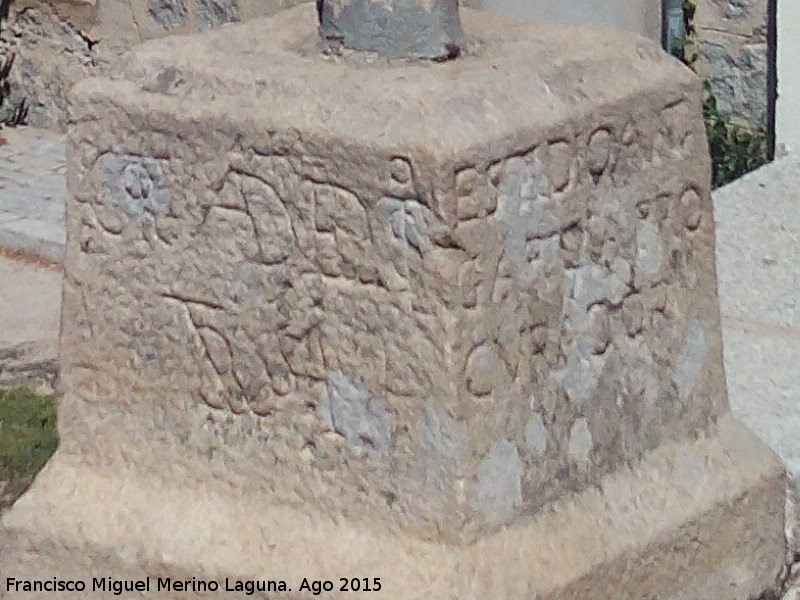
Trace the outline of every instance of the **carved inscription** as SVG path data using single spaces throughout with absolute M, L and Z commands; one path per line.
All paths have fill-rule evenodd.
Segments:
M 662 166 L 693 147 L 696 133 L 685 126 L 685 105 L 674 102 L 646 118 L 608 117 L 574 131 L 566 126 L 509 153 L 424 170 L 410 157 L 393 152 L 366 159 L 367 165 L 340 165 L 323 151 L 303 152 L 297 140 L 236 147 L 203 168 L 173 159 L 106 152 L 91 167 L 103 193 L 82 195 L 73 212 L 84 268 L 105 271 L 103 290 L 82 289 L 79 276 L 73 284 L 87 320 L 96 312 L 114 321 L 136 355 L 129 361 L 168 381 L 173 376 L 189 388 L 192 401 L 220 431 L 241 427 L 286 437 L 284 452 L 324 471 L 342 458 L 401 456 L 410 466 L 397 475 L 447 504 L 458 499 L 493 523 L 542 505 L 564 491 L 565 472 L 584 484 L 634 449 L 645 451 L 672 427 L 701 424 L 696 399 L 709 392 L 703 365 L 713 351 L 712 325 L 693 312 L 695 291 L 709 283 L 702 264 L 712 253 L 707 191 L 698 177 L 664 176 Z M 397 491 L 385 487 L 380 502 L 399 503 Z M 363 469 L 395 469 L 388 463 L 374 462 Z

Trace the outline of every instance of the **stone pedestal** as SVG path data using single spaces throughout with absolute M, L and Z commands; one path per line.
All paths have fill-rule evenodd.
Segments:
M 462 58 L 444 64 L 394 61 L 359 54 L 321 55 L 313 5 L 205 35 L 169 38 L 139 46 L 117 78 L 86 80 L 77 87 L 70 137 L 70 199 L 62 341 L 61 449 L 31 490 L 5 518 L 0 565 L 5 577 L 167 576 L 200 580 L 285 580 L 285 597 L 312 598 L 302 579 L 335 581 L 331 597 L 346 597 L 338 578 L 381 578 L 381 595 L 391 599 L 660 598 L 749 599 L 772 586 L 783 562 L 783 474 L 775 458 L 728 415 L 722 366 L 707 152 L 700 111 L 700 86 L 693 76 L 647 41 L 606 30 L 521 24 L 465 10 Z

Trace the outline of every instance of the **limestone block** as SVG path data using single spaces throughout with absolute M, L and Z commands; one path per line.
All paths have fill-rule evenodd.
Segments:
M 559 66 L 563 43 L 543 33 L 530 42 L 525 27 L 503 40 L 494 19 L 477 27 L 473 53 L 453 65 L 396 64 L 388 68 L 316 55 L 312 14 L 271 43 L 273 23 L 244 27 L 233 43 L 228 33 L 147 44 L 131 55 L 126 78 L 81 83 L 71 137 L 72 167 L 66 270 L 63 389 L 81 437 L 92 436 L 104 461 L 125 460 L 119 432 L 94 421 L 89 405 L 136 422 L 136 448 L 146 438 L 155 462 L 137 460 L 142 469 L 173 470 L 161 456 L 174 453 L 282 501 L 310 502 L 333 514 L 376 515 L 427 536 L 466 539 L 534 513 L 563 494 L 597 483 L 603 475 L 663 442 L 707 429 L 726 406 L 714 277 L 713 228 L 697 82 L 650 45 L 605 33 L 569 49 L 570 63 Z M 522 64 L 519 58 L 529 51 L 544 53 L 537 65 Z M 620 79 L 610 92 L 606 72 Z
M 393 61 L 352 53 L 326 57 L 319 52 L 314 6 L 198 36 L 164 38 L 137 47 L 116 77 L 85 80 L 76 87 L 69 146 L 68 246 L 65 262 L 59 452 L 36 486 L 2 522 L 20 541 L 5 541 L 0 556 L 23 557 L 42 548 L 55 565 L 63 547 L 78 561 L 205 576 L 263 576 L 266 564 L 296 581 L 300 567 L 329 576 L 363 570 L 386 573 L 391 598 L 641 598 L 643 581 L 655 598 L 751 598 L 772 584 L 783 562 L 783 474 L 776 459 L 728 415 L 723 375 L 707 153 L 696 78 L 648 41 L 611 31 L 564 26 L 539 27 L 463 10 L 466 39 L 461 58 L 445 63 Z M 4 558 L 3 571 L 31 572 L 18 558 Z

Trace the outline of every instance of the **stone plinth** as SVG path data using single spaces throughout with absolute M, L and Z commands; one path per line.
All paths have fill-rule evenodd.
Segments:
M 728 415 L 722 367 L 707 156 L 697 80 L 647 41 L 605 30 L 517 24 L 465 10 L 463 57 L 444 64 L 395 61 L 348 53 L 324 57 L 318 52 L 314 6 L 304 6 L 278 16 L 199 36 L 169 38 L 137 48 L 117 78 L 88 80 L 78 85 L 70 139 L 70 190 L 62 343 L 61 447 L 54 461 L 3 523 L 20 542 L 4 542 L 2 572 L 34 574 L 36 561 L 14 558 L 47 548 L 48 572 L 118 564 L 118 573 L 168 573 L 177 577 L 285 579 L 298 598 L 301 578 L 378 577 L 390 598 L 750 598 L 772 585 L 783 561 L 783 475 L 776 459 Z

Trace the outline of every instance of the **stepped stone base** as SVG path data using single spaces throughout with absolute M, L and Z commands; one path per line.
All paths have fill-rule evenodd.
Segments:
M 192 494 L 186 494 L 186 482 L 141 479 L 137 474 L 89 469 L 75 457 L 57 454 L 31 489 L 4 517 L 0 549 L 0 573 L 21 580 L 65 579 L 86 581 L 85 593 L 60 593 L 58 597 L 109 598 L 109 592 L 91 592 L 92 578 L 150 579 L 150 590 L 143 598 L 187 598 L 196 594 L 156 591 L 159 577 L 219 582 L 220 591 L 196 593 L 197 598 L 231 598 L 224 581 L 284 581 L 292 591 L 263 596 L 271 598 L 314 598 L 313 592 L 299 590 L 303 580 L 333 580 L 335 589 L 323 597 L 346 598 L 355 594 L 338 591 L 340 578 L 380 578 L 381 592 L 372 594 L 397 600 L 428 599 L 592 599 L 748 600 L 773 587 L 783 563 L 783 471 L 773 455 L 740 424 L 727 416 L 710 435 L 696 441 L 663 446 L 638 463 L 605 478 L 600 486 L 560 502 L 537 516 L 464 547 L 427 542 L 399 533 L 321 517 L 310 509 L 270 506 L 268 498 L 241 495 L 219 486 L 212 480 L 192 482 Z M 50 593 L 10 593 L 4 586 L 2 598 L 49 599 Z

